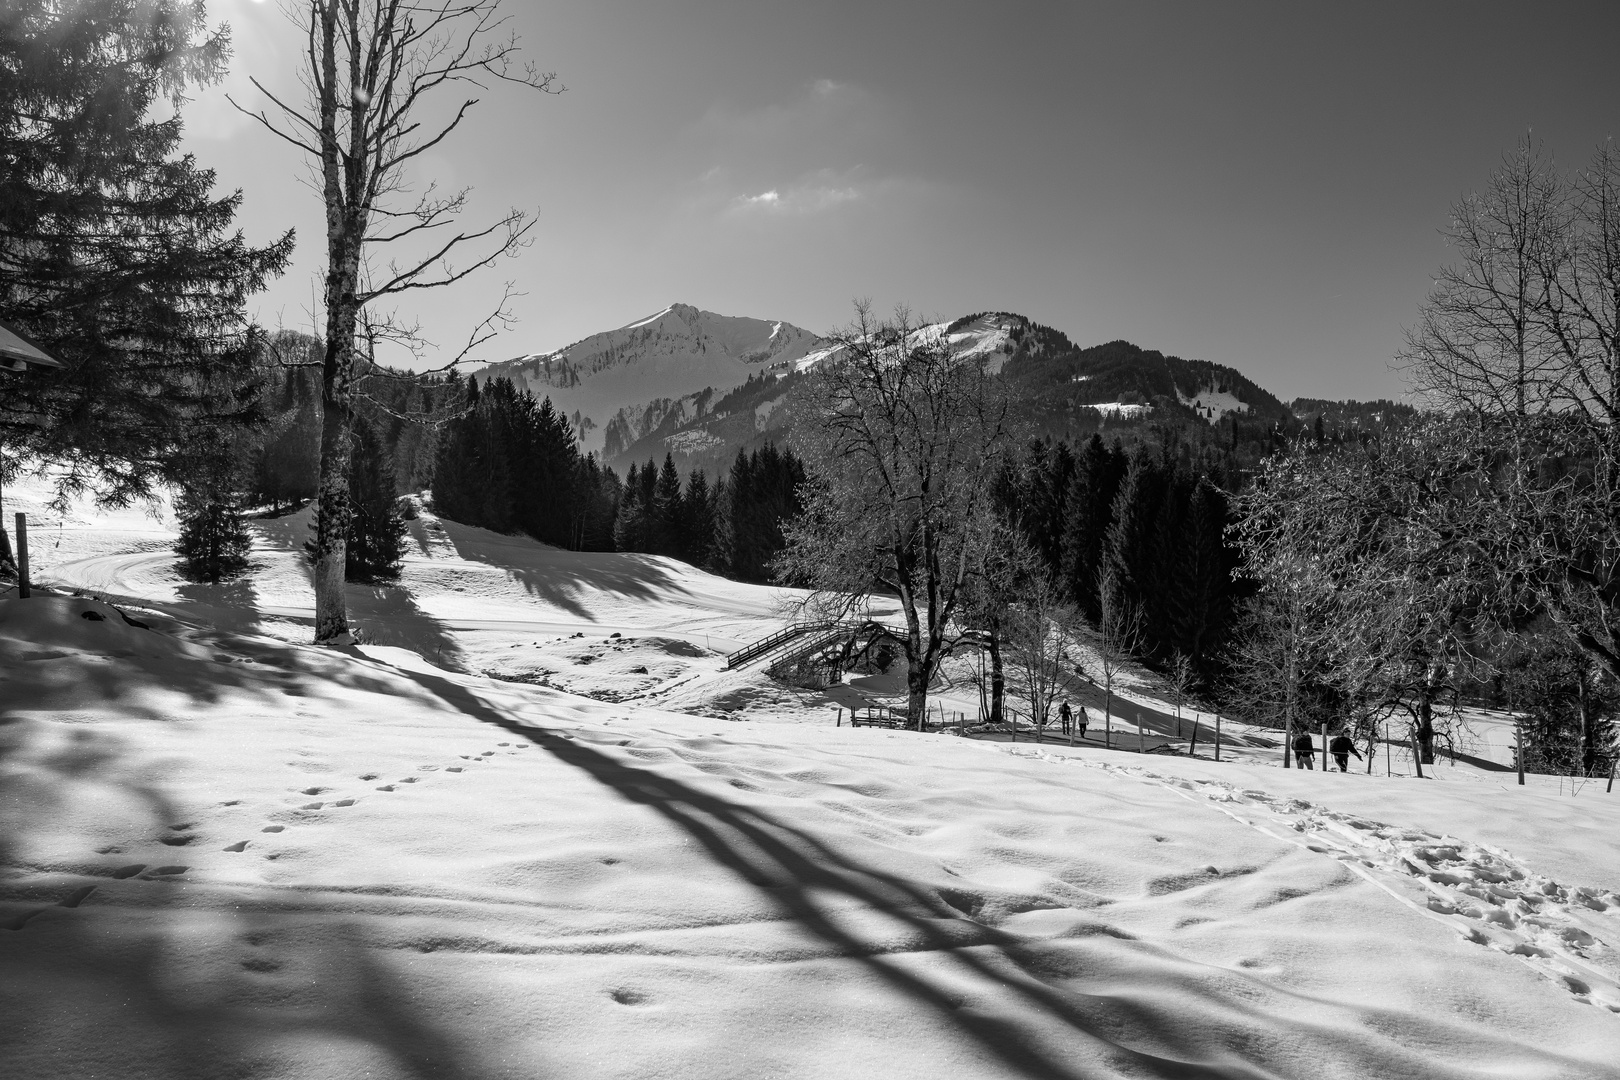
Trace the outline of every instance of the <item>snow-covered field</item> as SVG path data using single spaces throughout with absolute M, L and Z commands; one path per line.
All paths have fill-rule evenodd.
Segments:
M 402 588 L 351 592 L 368 644 L 346 652 L 306 646 L 310 587 L 295 552 L 303 519 L 260 521 L 260 569 L 243 585 L 206 590 L 176 581 L 167 564 L 168 519 L 86 512 L 32 532 L 35 576 L 53 589 L 0 606 L 0 1077 L 26 1077 L 1613 1077 L 1620 1039 L 1620 795 L 1535 777 L 1527 788 L 1466 759 L 1431 777 L 1283 772 L 1260 747 L 1232 762 L 833 727 L 829 697 L 775 687 L 757 670 L 722 673 L 719 654 L 783 624 L 778 591 L 726 582 L 651 556 L 579 555 L 420 518 Z M 5 509 L 44 515 L 40 490 L 7 487 Z M 1152 684 L 1139 680 L 1126 701 L 1153 702 Z

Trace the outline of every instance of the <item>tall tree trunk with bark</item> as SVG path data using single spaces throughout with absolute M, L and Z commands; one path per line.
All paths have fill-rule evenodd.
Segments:
M 404 0 L 306 0 L 287 9 L 307 39 L 301 74 L 311 102 L 302 108 L 279 99 L 256 78 L 251 83 L 274 106 L 274 115 L 242 109 L 278 137 L 318 160 L 327 227 L 321 455 L 315 535 L 316 642 L 351 642 L 345 600 L 346 537 L 352 511 L 347 481 L 356 394 L 373 367 L 378 340 L 418 357 L 425 344 L 412 325 L 404 325 L 374 306 L 411 292 L 448 286 L 524 247 L 533 218 L 515 208 L 485 227 L 461 227 L 467 191 L 441 192 L 431 182 L 412 199 L 406 170 L 455 131 L 477 99 L 449 100 L 445 112 L 425 112 L 425 105 L 464 88 L 506 82 L 550 92 L 554 75 L 512 70 L 518 47 L 496 0 L 420 5 Z M 495 311 L 476 326 L 463 349 L 438 371 L 450 369 L 508 320 L 509 283 Z M 363 355 L 356 344 L 363 329 L 367 347 Z M 388 244 L 393 258 L 373 259 Z

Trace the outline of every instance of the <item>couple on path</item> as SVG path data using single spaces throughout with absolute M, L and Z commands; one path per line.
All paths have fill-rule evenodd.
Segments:
M 1075 717 L 1069 704 L 1066 700 L 1061 703 L 1059 710 L 1060 731 L 1066 735 L 1070 733 L 1071 727 L 1075 722 Z M 1079 708 L 1078 727 L 1078 737 L 1084 740 L 1089 724 L 1089 717 L 1083 704 Z
M 1350 738 L 1341 733 L 1329 743 L 1328 751 L 1334 759 L 1341 773 L 1348 772 L 1348 757 L 1353 754 L 1358 760 L 1363 760 Z M 1303 731 L 1293 741 L 1293 749 L 1300 768 L 1314 770 L 1315 748 L 1311 734 Z M 1323 771 L 1328 771 L 1328 763 L 1324 759 Z

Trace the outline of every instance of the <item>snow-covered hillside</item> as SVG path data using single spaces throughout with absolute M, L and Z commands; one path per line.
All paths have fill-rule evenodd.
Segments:
M 343 652 L 305 647 L 309 597 L 299 516 L 255 523 L 259 569 L 245 583 L 207 588 L 177 583 L 168 569 L 169 518 L 83 512 L 53 522 L 28 484 L 8 486 L 6 510 L 29 510 L 37 575 L 57 590 L 0 606 L 0 1074 L 11 1080 L 83 1076 L 297 1078 L 985 1077 L 1608 1078 L 1620 1044 L 1620 796 L 1533 776 L 1528 788 L 1466 759 L 1430 778 L 1289 771 L 1237 725 L 1238 762 L 835 727 L 828 698 L 775 686 L 757 670 L 722 671 L 719 653 L 781 624 L 783 592 L 724 581 L 652 556 L 581 555 L 420 517 L 401 587 L 349 591 L 371 644 Z M 1132 735 L 1153 687 L 1134 676 L 1114 722 Z M 68 595 L 71 585 L 122 594 L 139 607 Z
M 583 431 L 586 449 L 602 450 L 609 424 L 618 416 L 633 438 L 650 405 L 664 399 L 667 405 L 709 389 L 722 394 L 763 370 L 797 361 L 817 345 L 818 336 L 785 322 L 714 314 L 685 304 L 676 304 L 617 329 L 595 334 L 556 351 L 533 354 L 473 372 L 479 378 L 507 377 L 529 388 L 537 400 L 547 397 Z
M 988 313 L 952 321 L 928 323 L 913 330 L 907 339 L 912 348 L 944 342 L 958 358 L 984 361 L 986 371 L 998 374 L 1016 347 L 1016 335 L 1029 326 L 1028 321 L 1020 316 L 1003 313 Z M 814 367 L 839 351 L 837 346 L 824 346 L 808 352 L 794 363 L 795 370 L 804 371 Z
M 1229 413 L 1247 413 L 1251 407 L 1224 388 L 1202 387 L 1191 396 L 1182 394 L 1178 389 L 1178 397 L 1181 403 L 1191 408 L 1212 425 Z

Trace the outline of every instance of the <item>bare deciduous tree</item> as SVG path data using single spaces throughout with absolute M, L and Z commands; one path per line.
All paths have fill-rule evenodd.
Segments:
M 1013 581 L 1008 593 L 1009 601 L 999 621 L 1016 675 L 1016 684 L 1028 704 L 1038 738 L 1050 720 L 1052 707 L 1064 684 L 1064 677 L 1072 667 L 1070 631 L 1077 615 L 1058 584 L 1050 578 L 1040 556 L 1016 530 L 1006 529 L 1001 550 L 1013 570 Z
M 540 91 L 554 90 L 554 76 L 516 65 L 518 45 L 496 0 L 296 0 L 287 11 L 307 36 L 300 74 L 308 97 L 302 104 L 281 99 L 256 78 L 252 84 L 271 102 L 268 109 L 244 110 L 277 136 L 310 156 L 325 209 L 327 253 L 324 287 L 323 419 L 315 549 L 316 642 L 341 643 L 350 640 L 344 592 L 346 534 L 351 511 L 347 483 L 355 394 L 371 363 L 356 341 L 362 324 L 369 339 L 388 338 L 415 348 L 422 343 L 413 328 L 374 311 L 374 305 L 419 291 L 452 285 L 524 247 L 533 219 L 516 208 L 481 226 L 463 224 L 468 192 L 410 189 L 406 171 L 453 133 L 490 83 L 510 83 Z M 456 363 L 507 320 L 505 301 L 472 332 Z
M 1562 396 L 1563 377 L 1554 334 L 1546 327 L 1545 309 L 1556 288 L 1548 273 L 1561 258 L 1567 232 L 1564 184 L 1537 147 L 1525 138 L 1491 175 L 1485 190 L 1458 201 L 1445 235 L 1457 254 L 1457 263 L 1440 269 L 1417 326 L 1407 331 L 1407 343 L 1396 359 L 1414 390 L 1435 404 L 1519 416 L 1548 407 Z
M 980 572 L 997 533 L 990 496 L 992 483 L 1013 441 L 1004 389 L 980 359 L 958 357 L 943 336 L 916 324 L 903 309 L 890 320 L 875 320 L 866 304 L 858 304 L 855 323 L 834 335 L 836 349 L 812 377 L 795 440 L 809 472 L 804 513 L 785 530 L 787 545 L 776 566 L 785 579 L 811 587 L 834 611 L 854 611 L 875 595 L 897 596 L 905 626 L 895 637 L 907 660 L 908 722 L 915 727 L 924 724 L 928 688 L 942 660 L 970 634 L 957 621 L 970 581 Z
M 1092 678 L 1104 688 L 1104 726 L 1105 746 L 1111 745 L 1111 710 L 1115 680 L 1141 643 L 1143 618 L 1140 608 L 1125 597 L 1112 568 L 1106 564 L 1097 574 L 1099 612 L 1095 650 L 1100 679 Z

